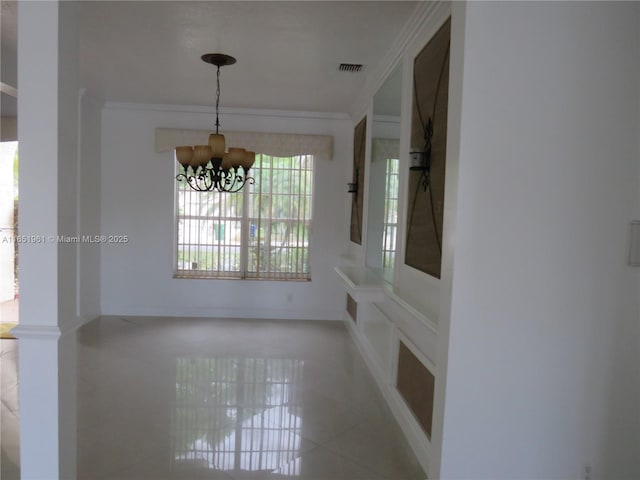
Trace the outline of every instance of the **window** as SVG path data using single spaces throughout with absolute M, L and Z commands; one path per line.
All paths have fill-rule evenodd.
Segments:
M 380 270 L 386 282 L 393 282 L 394 268 L 397 246 L 398 212 L 399 166 L 399 140 L 391 138 L 373 138 L 369 185 L 373 193 L 369 198 L 368 228 L 367 243 L 367 266 Z
M 246 185 L 239 193 L 200 192 L 194 191 L 184 182 L 177 182 L 177 239 L 176 276 L 190 278 L 241 278 L 287 280 L 310 280 L 309 258 L 310 254 L 310 235 L 312 218 L 313 155 L 278 157 L 258 154 L 250 175 L 255 178 L 255 185 Z
M 383 249 L 382 266 L 384 270 L 388 270 L 393 269 L 396 249 L 396 243 L 398 200 L 399 178 L 399 160 L 396 158 L 386 158 L 385 191 L 385 196 L 383 242 Z

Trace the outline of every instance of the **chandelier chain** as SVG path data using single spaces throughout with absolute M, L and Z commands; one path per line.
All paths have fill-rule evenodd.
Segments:
M 219 110 L 220 88 L 220 66 L 218 66 L 217 69 L 217 79 L 216 100 L 216 134 L 220 133 L 219 132 L 218 130 L 220 125 L 219 120 Z

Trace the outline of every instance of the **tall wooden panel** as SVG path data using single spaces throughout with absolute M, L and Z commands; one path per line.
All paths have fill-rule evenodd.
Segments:
M 411 144 L 411 151 L 424 151 L 426 145 L 425 130 L 429 130 L 428 125 L 432 124 L 429 185 L 424 191 L 422 171 L 410 171 L 408 195 L 408 208 L 405 263 L 435 277 L 440 279 L 446 152 L 449 70 L 450 18 L 416 57 L 414 62 L 413 97 Z
M 355 243 L 362 244 L 363 212 L 364 192 L 365 170 L 366 132 L 366 115 L 356 126 L 354 130 L 353 169 L 353 181 L 357 186 L 357 192 L 353 194 L 352 201 L 350 232 L 350 240 Z

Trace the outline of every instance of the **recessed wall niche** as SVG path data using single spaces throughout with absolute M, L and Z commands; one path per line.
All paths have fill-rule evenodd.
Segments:
M 427 152 L 428 171 L 418 170 L 411 170 L 409 177 L 405 259 L 406 264 L 440 279 L 446 154 L 450 34 L 450 19 L 448 19 L 424 48 L 416 57 L 414 63 L 412 120 L 411 135 L 411 151 Z
M 355 243 L 362 245 L 363 210 L 364 194 L 365 164 L 366 134 L 366 123 L 367 119 L 366 116 L 355 126 L 354 131 L 353 166 L 353 176 L 352 185 L 355 185 L 356 191 L 352 193 L 351 223 L 350 226 L 350 240 Z

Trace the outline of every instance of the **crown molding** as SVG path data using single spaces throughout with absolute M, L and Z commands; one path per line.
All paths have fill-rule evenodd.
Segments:
M 392 72 L 402 61 L 403 57 L 411 45 L 428 26 L 439 26 L 451 13 L 451 5 L 449 1 L 423 1 L 418 4 L 410 18 L 396 38 L 389 50 L 384 55 L 380 63 L 368 77 L 362 90 L 349 109 L 351 119 L 361 118 L 366 112 L 370 101 Z
M 254 109 L 246 108 L 220 107 L 220 114 L 229 115 L 248 116 L 257 117 L 255 116 L 307 119 L 342 120 L 350 120 L 350 114 L 338 112 L 291 111 L 287 110 Z M 106 101 L 104 104 L 104 109 L 123 110 L 152 111 L 171 112 L 215 114 L 215 107 L 207 106 L 184 105 L 162 104 L 150 104 Z

